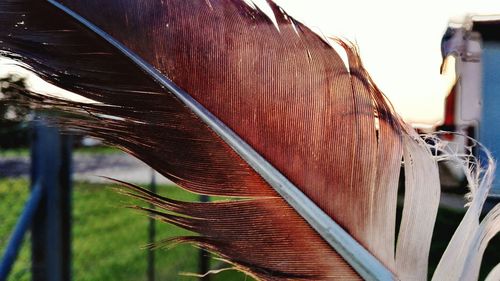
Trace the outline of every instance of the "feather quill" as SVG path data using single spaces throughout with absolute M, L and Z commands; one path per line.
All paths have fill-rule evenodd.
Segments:
M 439 197 L 439 183 L 436 162 L 426 145 L 399 119 L 363 67 L 355 47 L 338 40 L 348 56 L 347 68 L 333 47 L 270 1 L 214 0 L 119 1 L 75 0 L 71 1 L 8 0 L 0 3 L 0 53 L 26 64 L 45 80 L 95 102 L 84 103 L 44 96 L 42 101 L 79 116 L 56 121 L 66 127 L 75 128 L 119 147 L 147 163 L 180 186 L 194 193 L 234 197 L 231 201 L 203 203 L 181 202 L 158 196 L 136 186 L 124 183 L 131 195 L 157 205 L 157 210 L 143 209 L 156 218 L 197 232 L 201 236 L 181 237 L 174 241 L 194 243 L 217 253 L 237 268 L 261 280 L 336 280 L 379 279 L 424 280 L 427 275 L 427 258 Z M 395 220 L 399 172 L 402 158 L 405 164 L 406 182 L 405 207 L 396 249 Z M 492 220 L 488 219 L 483 228 L 491 229 Z M 485 230 L 478 232 L 475 242 L 485 235 Z M 474 242 L 480 250 L 485 245 Z

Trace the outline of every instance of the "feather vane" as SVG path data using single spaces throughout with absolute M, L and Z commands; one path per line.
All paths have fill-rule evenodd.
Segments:
M 95 102 L 85 103 L 42 96 L 41 101 L 77 115 L 70 118 L 60 118 L 57 122 L 65 127 L 74 128 L 112 144 L 137 157 L 182 187 L 194 193 L 231 197 L 231 200 L 205 203 L 182 202 L 162 197 L 124 182 L 128 194 L 158 206 L 159 210 L 142 209 L 158 219 L 197 232 L 200 236 L 182 237 L 170 242 L 190 242 L 209 249 L 256 278 L 266 280 L 357 280 L 361 278 L 423 280 L 427 278 L 427 260 L 432 232 L 439 202 L 439 179 L 436 159 L 423 141 L 400 120 L 361 64 L 356 48 L 345 42 L 337 41 L 347 53 L 347 66 L 328 42 L 288 15 L 273 2 L 229 0 L 184 1 L 178 0 L 153 1 L 41 0 L 5 0 L 0 5 L 0 44 L 1 54 L 26 64 L 45 80 Z M 497 210 L 480 225 L 473 226 L 488 190 L 480 188 L 463 223 L 450 243 L 476 249 L 462 259 L 450 263 L 452 250 L 446 252 L 436 274 L 437 278 L 452 268 L 471 268 L 445 280 L 457 280 L 462 276 L 475 276 L 479 265 L 475 263 L 492 235 L 497 232 Z M 405 164 L 406 188 L 403 216 L 396 246 L 395 221 L 399 173 L 402 158 Z M 329 234 L 350 243 L 334 245 L 328 238 Z M 466 235 L 464 229 L 477 228 L 475 234 Z

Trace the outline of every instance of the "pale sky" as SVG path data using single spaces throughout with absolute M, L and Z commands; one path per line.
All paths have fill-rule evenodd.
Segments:
M 441 63 L 440 45 L 442 36 L 447 26 L 449 19 L 468 14 L 500 14 L 500 0 L 450 0 L 394 1 L 384 0 L 370 1 L 350 0 L 344 1 L 320 0 L 295 1 L 291 0 L 275 0 L 290 14 L 309 26 L 321 30 L 322 34 L 342 36 L 358 43 L 364 64 L 378 85 L 394 105 L 397 111 L 408 121 L 431 124 L 439 123 L 443 116 L 444 106 L 444 95 L 439 71 Z
M 442 119 L 444 106 L 444 96 L 441 78 L 439 72 L 441 62 L 440 41 L 450 18 L 462 16 L 466 14 L 500 14 L 500 1 L 489 0 L 478 0 L 392 1 L 386 0 L 372 1 L 348 0 L 344 1 L 326 0 L 276 0 L 287 12 L 319 33 L 329 36 L 340 36 L 356 42 L 359 46 L 364 64 L 378 85 L 384 92 L 400 114 L 408 121 L 419 123 L 436 124 Z M 34 87 L 47 87 L 37 81 L 30 81 Z M 9 69 L 4 66 L 0 66 L 0 75 Z

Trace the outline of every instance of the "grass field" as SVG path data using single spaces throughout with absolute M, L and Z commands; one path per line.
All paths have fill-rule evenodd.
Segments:
M 122 207 L 131 203 L 130 199 L 117 194 L 109 185 L 80 183 L 75 183 L 73 198 L 73 280 L 79 281 L 124 280 L 146 280 L 147 252 L 143 247 L 147 242 L 147 230 L 148 220 L 144 215 Z M 28 182 L 24 180 L 0 180 L 0 252 L 3 252 L 10 231 L 14 225 L 28 195 Z M 156 270 L 157 280 L 197 280 L 197 278 L 179 275 L 180 272 L 196 272 L 197 264 L 198 250 L 189 245 L 182 245 L 169 249 L 156 250 Z M 429 273 L 433 271 L 454 230 L 464 213 L 445 209 L 440 209 L 432 242 Z M 9 280 L 30 280 L 30 272 L 29 239 L 26 239 L 22 251 Z M 500 262 L 500 240 L 498 234 L 488 248 L 483 261 L 482 278 L 496 263 Z M 158 239 L 190 233 L 178 228 L 157 222 Z M 215 281 L 253 280 L 241 273 L 231 271 L 220 273 L 211 278 Z M 194 196 L 170 186 L 162 186 L 157 189 L 162 193 L 167 193 L 177 199 L 194 200 Z
M 79 147 L 75 148 L 73 152 L 76 154 L 84 155 L 107 154 L 122 153 L 119 149 L 107 146 L 91 146 L 87 147 Z M 12 148 L 10 149 L 0 149 L 0 157 L 28 157 L 30 153 L 30 148 Z
M 122 280 L 127 281 L 146 280 L 147 258 L 147 250 L 143 248 L 147 243 L 148 220 L 146 216 L 135 211 L 123 207 L 131 203 L 130 199 L 117 194 L 109 185 L 80 183 L 75 183 L 73 197 L 73 280 L 82 281 Z M 198 250 L 190 245 L 180 245 L 170 249 L 156 249 L 156 280 L 198 280 L 198 278 L 178 275 L 182 272 L 195 273 L 197 269 Z M 4 250 L 9 233 L 12 229 L 28 195 L 28 182 L 24 180 L 0 180 L 0 253 Z M 22 250 L 8 281 L 30 280 L 30 268 L 29 239 L 26 239 Z M 189 234 L 187 231 L 161 223 L 157 223 L 157 239 Z M 213 281 L 234 280 L 253 280 L 243 274 L 229 270 L 211 277 Z M 162 186 L 157 189 L 168 193 L 179 199 L 192 200 L 194 196 L 169 186 Z M 218 261 L 212 260 L 213 265 L 218 266 Z

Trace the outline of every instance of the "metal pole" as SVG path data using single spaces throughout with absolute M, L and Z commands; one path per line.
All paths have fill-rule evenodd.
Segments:
M 199 269 L 198 274 L 203 275 L 209 271 L 210 269 L 210 253 L 203 249 L 199 249 Z M 200 195 L 200 202 L 208 202 L 209 200 L 209 196 L 204 195 Z M 210 276 L 209 274 L 199 278 L 202 281 L 210 281 Z
M 31 154 L 32 158 L 31 162 L 32 166 L 31 174 L 32 182 L 40 183 L 45 191 L 38 211 L 35 216 L 32 228 L 32 280 L 41 280 L 62 281 L 71 279 L 71 160 L 72 138 L 68 136 L 61 136 L 56 128 L 46 126 L 40 122 L 35 127 Z
M 0 280 L 6 280 L 18 255 L 20 249 L 22 245 L 24 236 L 26 232 L 29 228 L 33 219 L 34 215 L 37 210 L 43 194 L 43 190 L 41 184 L 36 184 L 32 188 L 32 192 L 29 200 L 26 204 L 24 208 L 23 212 L 18 221 L 12 235 L 8 245 L 5 251 L 2 259 L 0 265 Z
M 148 251 L 147 264 L 148 262 L 147 275 L 148 281 L 154 281 L 155 279 L 155 251 L 151 249 L 151 250 Z M 150 245 L 154 243 L 155 243 L 156 230 L 155 219 L 151 218 L 149 218 L 148 238 L 148 242 Z M 155 170 L 151 168 L 151 175 L 150 190 L 151 192 L 156 193 L 156 179 Z M 152 204 L 150 204 L 150 208 L 154 209 L 156 207 Z

